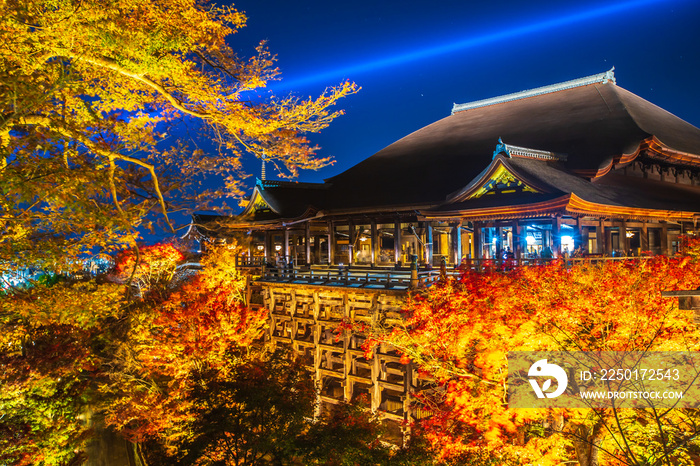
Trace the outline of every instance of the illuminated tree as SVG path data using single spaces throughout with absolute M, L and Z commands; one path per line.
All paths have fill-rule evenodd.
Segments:
M 123 287 L 115 285 L 96 286 L 92 283 L 79 282 L 74 283 L 61 280 L 56 283 L 45 285 L 37 284 L 31 293 L 21 290 L 14 290 L 0 298 L 0 438 L 0 463 L 18 465 L 65 464 L 79 454 L 89 434 L 85 414 L 95 391 L 95 381 L 100 378 L 103 358 L 99 353 L 103 324 L 118 316 L 123 306 Z M 80 308 L 89 309 L 90 313 L 75 313 Z
M 315 99 L 264 97 L 257 92 L 279 76 L 272 56 L 261 43 L 250 59 L 238 56 L 231 45 L 232 36 L 246 23 L 245 15 L 230 7 L 217 7 L 198 0 L 167 2 L 152 0 L 102 1 L 44 0 L 7 0 L 0 5 L 0 139 L 0 261 L 1 265 L 23 263 L 72 266 L 71 258 L 95 248 L 117 250 L 135 243 L 135 227 L 152 228 L 154 219 L 147 215 L 156 209 L 167 226 L 170 211 L 226 195 L 239 196 L 243 154 L 262 155 L 292 176 L 300 169 L 319 168 L 331 160 L 316 157 L 304 134 L 322 129 L 341 112 L 329 110 L 337 100 L 358 90 L 353 83 L 344 83 Z M 217 145 L 211 150 L 193 149 L 177 141 L 183 126 L 206 129 Z M 200 184 L 208 173 L 224 180 L 227 189 L 211 193 Z
M 413 295 L 407 304 L 405 325 L 378 332 L 374 338 L 392 343 L 435 381 L 435 388 L 422 393 L 423 401 L 435 414 L 419 426 L 440 457 L 482 462 L 555 464 L 574 460 L 585 466 L 601 464 L 688 464 L 698 434 L 700 417 L 696 410 L 674 409 L 663 411 L 648 409 L 507 409 L 507 351 L 697 351 L 700 346 L 700 332 L 693 324 L 689 311 L 679 310 L 675 300 L 661 297 L 663 290 L 699 288 L 700 282 L 700 263 L 697 259 L 697 240 L 685 256 L 674 258 L 656 257 L 645 260 L 575 265 L 567 269 L 562 262 L 540 267 L 523 267 L 508 273 L 465 274 L 460 280 L 446 282 L 430 290 L 426 296 Z

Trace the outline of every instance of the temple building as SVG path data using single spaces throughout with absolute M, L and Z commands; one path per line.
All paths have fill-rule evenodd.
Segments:
M 564 255 L 609 256 L 674 253 L 678 246 L 678 235 L 695 229 L 700 218 L 700 129 L 616 85 L 612 71 L 536 89 L 454 106 L 451 115 L 404 137 L 346 171 L 317 184 L 259 179 L 242 214 L 235 217 L 195 215 L 192 227 L 198 236 L 219 242 L 236 237 L 249 258 L 265 258 L 269 261 L 282 254 L 291 265 L 336 264 L 378 267 L 407 265 L 414 254 L 422 266 L 442 264 L 458 265 L 465 257 L 476 261 L 510 255 L 517 260 Z
M 248 305 L 269 308 L 269 329 L 265 338 L 274 344 L 291 346 L 307 365 L 316 383 L 320 405 L 365 398 L 368 408 L 381 415 L 394 438 L 400 439 L 412 421 L 429 415 L 412 395 L 433 386 L 408 361 L 407 365 L 395 349 L 382 343 L 369 358 L 363 347 L 366 335 L 336 331 L 342 321 L 393 326 L 402 319 L 400 311 L 408 293 L 448 274 L 451 265 L 478 267 L 496 262 L 525 265 L 563 256 L 580 256 L 569 260 L 615 260 L 619 257 L 675 253 L 680 234 L 694 232 L 700 219 L 700 129 L 616 85 L 613 71 L 519 93 L 453 106 L 452 114 L 405 137 L 353 167 L 319 184 L 259 179 L 242 214 L 237 216 L 195 215 L 189 233 L 206 245 L 234 241 L 243 246 L 242 265 L 272 265 L 253 270 L 246 298 Z

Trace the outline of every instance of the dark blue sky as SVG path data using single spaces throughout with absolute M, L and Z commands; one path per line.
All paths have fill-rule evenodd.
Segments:
M 312 141 L 322 146 L 321 155 L 333 155 L 337 160 L 334 166 L 315 172 L 303 172 L 299 181 L 320 181 L 343 171 L 405 135 L 450 114 L 452 104 L 467 102 L 560 82 L 602 72 L 614 66 L 618 85 L 660 106 L 695 125 L 700 126 L 700 4 L 697 0 L 519 1 L 480 0 L 444 1 L 366 1 L 344 2 L 308 0 L 241 0 L 234 5 L 249 16 L 248 26 L 233 40 L 241 54 L 249 54 L 258 40 L 266 39 L 272 52 L 276 53 L 284 79 L 273 87 L 277 95 L 292 92 L 302 97 L 319 94 L 325 88 L 349 78 L 362 86 L 361 92 L 340 102 L 347 113 L 319 135 L 312 136 Z M 250 165 L 255 175 L 259 175 L 259 166 Z

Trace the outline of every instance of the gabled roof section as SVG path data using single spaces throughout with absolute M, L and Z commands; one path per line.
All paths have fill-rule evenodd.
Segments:
M 551 192 L 551 189 L 542 186 L 542 184 L 523 175 L 509 163 L 505 153 L 501 152 L 495 155 L 493 160 L 489 166 L 477 177 L 469 183 L 466 187 L 450 196 L 447 201 L 449 203 L 457 203 L 473 199 L 477 199 L 483 196 L 498 195 L 518 195 L 524 193 L 544 193 Z
M 306 183 L 272 180 L 258 180 L 252 194 L 243 212 L 238 216 L 241 221 L 264 221 L 277 219 L 282 220 L 298 219 L 318 210 L 315 206 L 325 197 L 325 191 L 330 187 L 326 184 L 314 183 Z
M 533 89 L 505 95 L 462 104 L 453 104 L 452 114 L 462 111 L 526 98 L 582 86 L 598 83 L 604 84 L 610 82 L 615 84 L 614 67 L 609 71 L 552 85 L 545 86 Z

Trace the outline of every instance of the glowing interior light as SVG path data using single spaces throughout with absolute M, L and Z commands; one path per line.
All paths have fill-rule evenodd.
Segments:
M 276 245 L 275 248 L 276 251 L 280 251 L 282 248 L 282 246 L 280 245 Z
M 530 235 L 529 235 L 527 236 L 526 237 L 526 241 L 528 246 L 532 246 L 533 245 L 537 242 L 534 236 Z
M 264 246 L 260 245 L 258 245 L 257 248 L 260 252 L 261 251 L 264 249 Z

